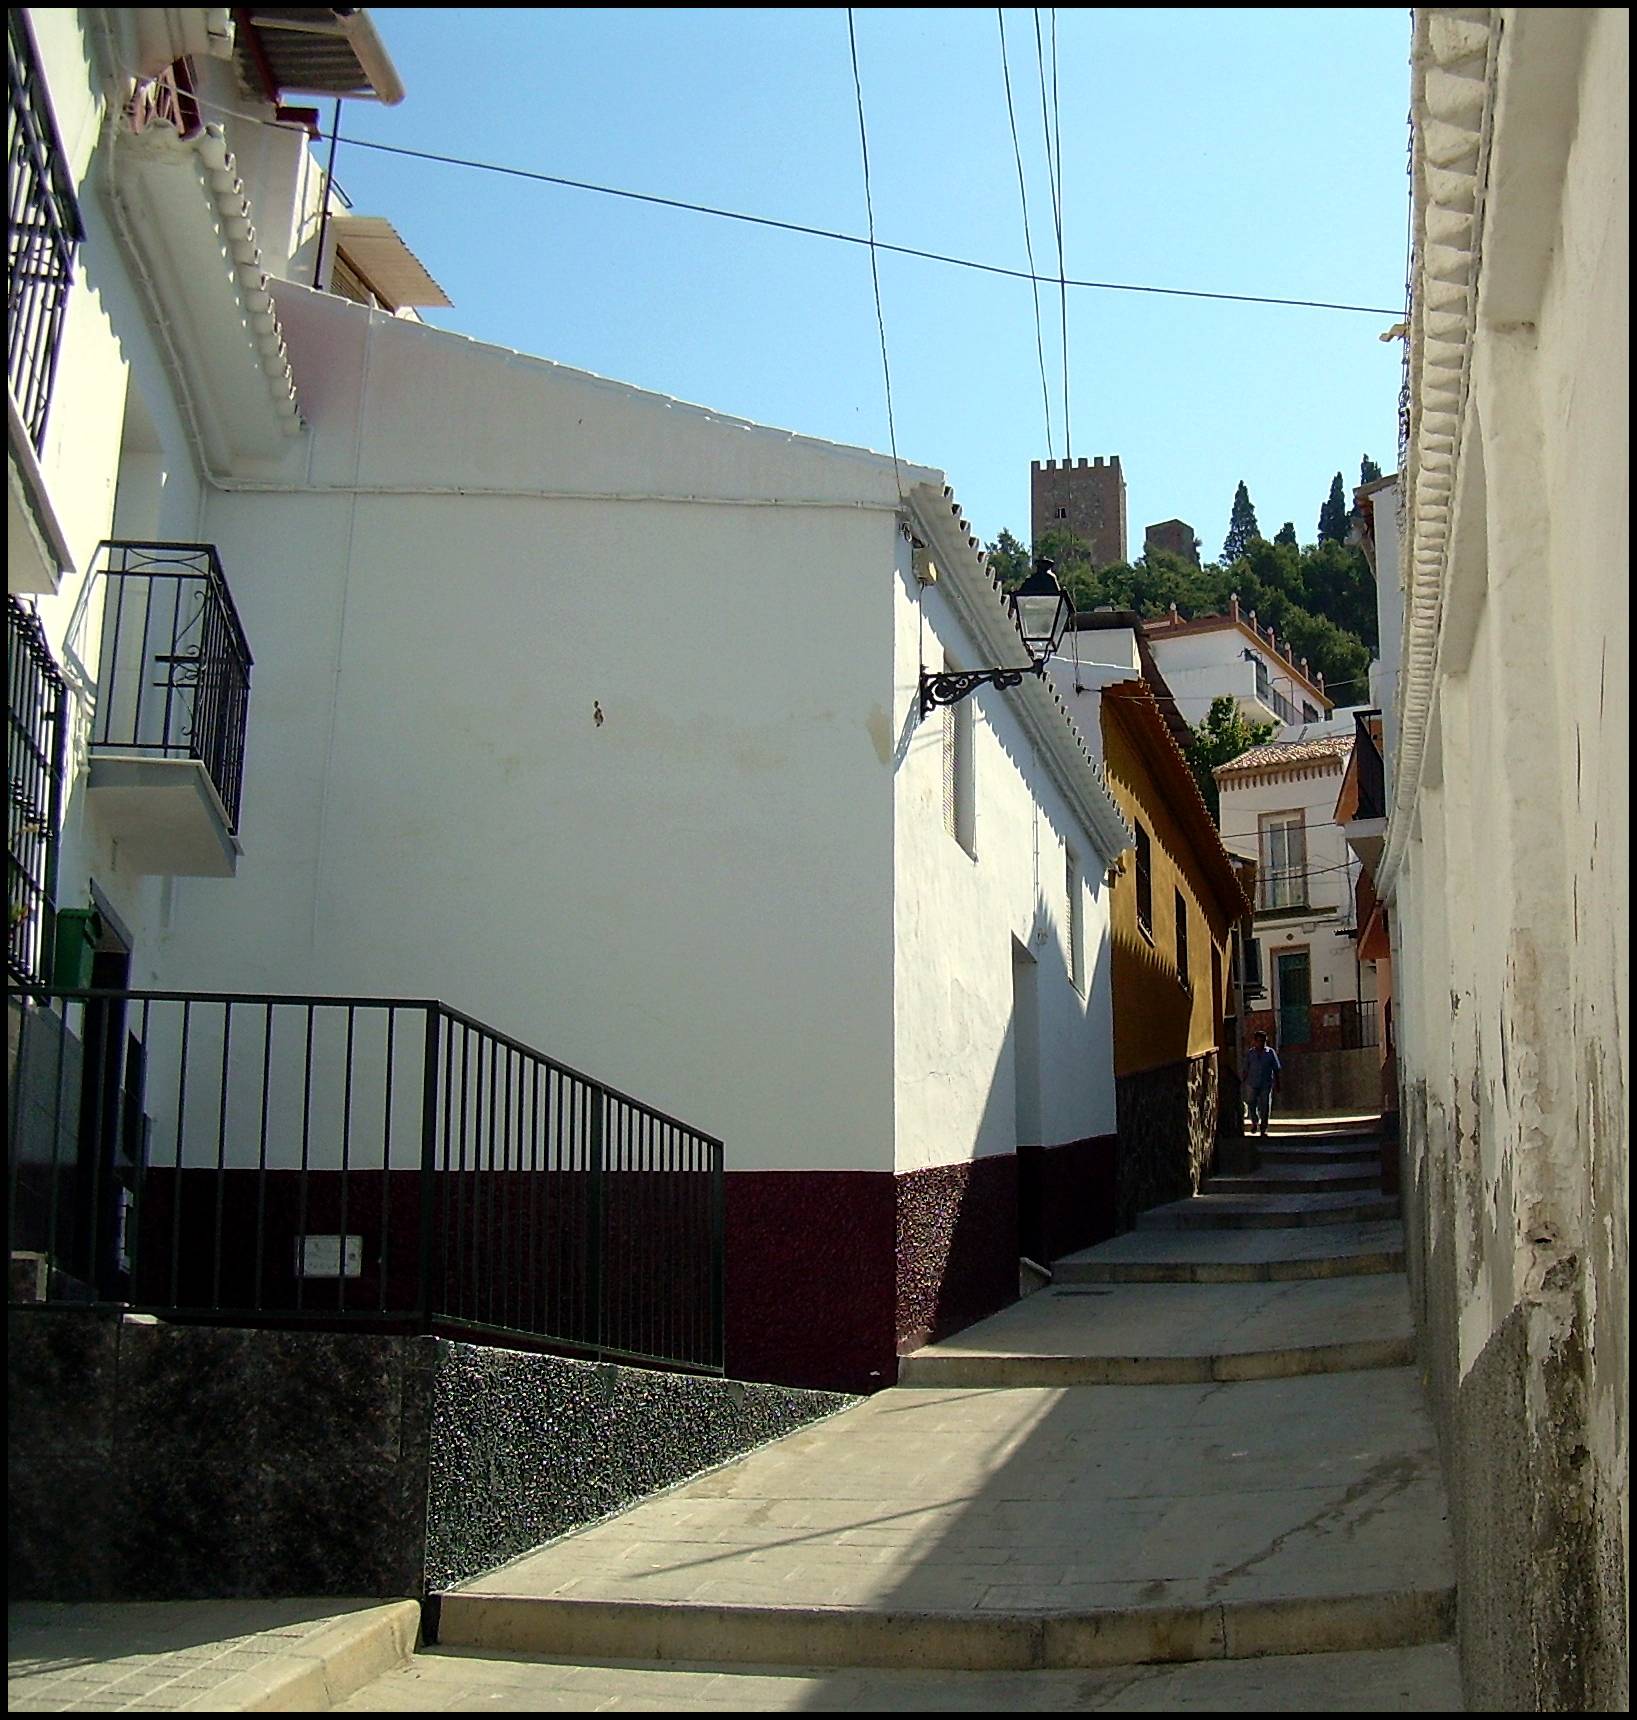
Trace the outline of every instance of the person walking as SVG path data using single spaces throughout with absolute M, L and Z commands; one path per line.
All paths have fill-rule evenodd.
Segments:
M 1249 1108 L 1252 1131 L 1265 1138 L 1268 1134 L 1271 1099 L 1277 1088 L 1281 1064 L 1277 1054 L 1269 1044 L 1266 1033 L 1259 1031 L 1253 1035 L 1253 1046 L 1246 1052 L 1241 1073 Z

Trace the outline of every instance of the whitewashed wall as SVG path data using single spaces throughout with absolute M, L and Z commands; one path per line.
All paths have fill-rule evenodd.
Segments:
M 892 613 L 897 504 L 890 467 L 289 287 L 279 297 L 310 423 L 312 491 L 218 493 L 208 511 L 256 657 L 238 877 L 176 881 L 163 957 L 169 984 L 435 996 L 727 1140 L 734 1168 L 890 1168 L 892 1146 Z M 778 506 L 722 505 L 709 497 L 786 498 Z M 573 499 L 591 492 L 668 501 Z
M 973 726 L 974 854 L 969 855 L 946 827 L 942 804 L 942 713 L 919 721 L 916 701 L 921 663 L 940 670 L 946 650 L 959 667 L 987 667 L 938 586 L 919 587 L 904 561 L 895 587 L 897 792 L 894 818 L 897 1168 L 902 1171 L 1014 1151 L 1019 1143 L 1013 965 L 1014 943 L 1034 959 L 1039 1079 L 1038 1142 L 1055 1145 L 1115 1132 L 1107 865 L 1067 808 L 1004 694 L 988 687 L 976 693 Z M 1076 990 L 1069 969 L 1064 844 L 1079 858 L 1085 990 Z
M 74 181 L 86 235 L 77 256 L 40 465 L 76 567 L 57 594 L 34 602 L 55 658 L 65 672 L 73 697 L 69 790 L 60 848 L 58 904 L 65 907 L 87 906 L 93 878 L 134 939 L 133 984 L 157 984 L 160 932 L 167 892 L 161 881 L 121 871 L 117 849 L 88 817 L 84 798 L 86 750 L 97 693 L 104 582 L 91 576 L 97 544 L 113 534 L 192 541 L 200 537 L 204 490 L 172 378 L 154 328 L 153 317 L 105 197 L 106 162 L 97 149 L 105 109 L 96 44 L 73 9 L 35 8 L 30 13 L 41 69 Z

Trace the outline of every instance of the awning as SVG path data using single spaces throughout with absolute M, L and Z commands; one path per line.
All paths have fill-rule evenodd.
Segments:
M 404 88 L 364 9 L 247 8 L 234 12 L 240 24 L 234 53 L 242 75 L 252 88 L 260 87 L 270 101 L 292 93 L 395 104 L 403 100 Z
M 331 216 L 330 226 L 338 248 L 355 272 L 388 308 L 419 307 L 449 307 L 452 303 L 385 217 L 346 214 Z

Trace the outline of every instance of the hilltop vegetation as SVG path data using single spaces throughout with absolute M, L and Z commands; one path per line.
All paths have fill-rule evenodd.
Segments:
M 1164 615 L 1173 602 L 1184 617 L 1226 612 L 1235 593 L 1244 615 L 1254 611 L 1261 627 L 1272 626 L 1297 660 L 1306 657 L 1312 670 L 1322 673 L 1338 705 L 1366 701 L 1368 666 L 1378 647 L 1374 580 L 1362 552 L 1347 541 L 1348 520 L 1339 473 L 1320 511 L 1317 542 L 1298 544 L 1294 524 L 1287 521 L 1271 542 L 1260 535 L 1246 486 L 1239 484 L 1223 558 L 1199 567 L 1167 553 L 1148 554 L 1134 562 L 1094 567 L 1085 544 L 1067 533 L 1048 532 L 1033 551 L 1054 558 L 1061 583 L 1079 610 L 1108 606 L 1133 609 L 1150 618 Z M 1028 574 L 1031 554 L 1010 532 L 1004 531 L 988 546 L 991 563 L 1008 589 Z M 1366 457 L 1364 482 L 1380 472 Z

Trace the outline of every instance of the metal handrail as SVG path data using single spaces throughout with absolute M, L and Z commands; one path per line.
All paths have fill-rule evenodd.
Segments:
M 566 1352 L 719 1373 L 723 1363 L 724 1157 L 721 1142 L 435 1000 L 269 993 L 31 988 L 21 991 L 10 1150 L 10 1254 L 39 1261 L 47 1283 L 32 1300 L 104 1302 L 178 1319 L 456 1332 Z

